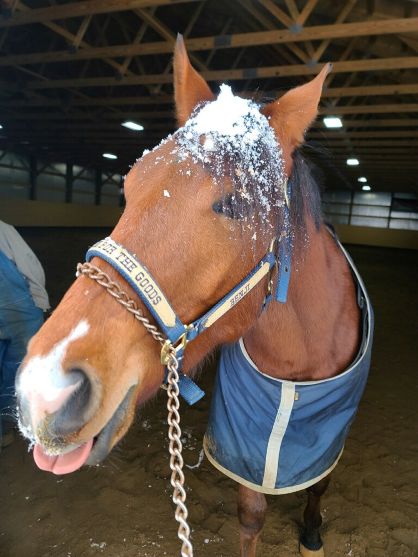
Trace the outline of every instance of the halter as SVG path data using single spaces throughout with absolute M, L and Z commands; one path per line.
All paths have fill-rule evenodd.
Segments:
M 267 293 L 263 305 L 263 310 L 272 298 L 273 270 L 277 263 L 278 269 L 277 283 L 274 296 L 277 302 L 286 303 L 291 267 L 291 242 L 288 234 L 278 242 L 277 238 L 273 239 L 266 254 L 244 279 L 203 315 L 189 324 L 184 324 L 175 311 L 156 281 L 148 270 L 132 253 L 109 237 L 102 240 L 93 245 L 86 253 L 86 261 L 90 262 L 93 257 L 101 258 L 114 268 L 130 285 L 145 305 L 157 323 L 166 339 L 162 346 L 161 353 L 161 363 L 166 367 L 170 353 L 174 350 L 181 370 L 186 346 L 245 298 L 262 279 L 269 275 Z M 191 378 L 181 372 L 179 385 L 180 393 L 187 403 L 192 405 L 204 396 L 204 392 L 195 384 Z M 289 219 L 289 210 L 286 203 L 285 208 L 285 220 Z
M 263 311 L 272 298 L 273 271 L 276 264 L 278 269 L 277 280 L 274 297 L 277 302 L 286 303 L 290 278 L 292 249 L 290 236 L 286 234 L 280 240 L 273 238 L 266 254 L 244 279 L 203 315 L 189 324 L 184 324 L 175 311 L 156 281 L 148 270 L 132 253 L 109 237 L 94 244 L 86 253 L 86 261 L 90 262 L 93 257 L 101 258 L 114 268 L 130 285 L 145 305 L 159 326 L 165 338 L 161 351 L 161 363 L 166 367 L 173 348 L 179 364 L 179 372 L 181 372 L 185 349 L 188 344 L 216 322 L 250 293 L 263 278 L 269 275 L 267 292 L 263 305 Z M 186 374 L 180 373 L 179 387 L 181 396 L 191 405 L 204 397 L 204 392 Z M 286 193 L 286 202 L 284 206 L 284 224 L 288 227 L 290 217 L 287 190 Z

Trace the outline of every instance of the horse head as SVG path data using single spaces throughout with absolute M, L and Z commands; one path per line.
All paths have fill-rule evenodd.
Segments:
M 125 178 L 126 208 L 111 235 L 112 239 L 138 257 L 155 278 L 183 323 L 189 323 L 211 307 L 246 276 L 265 253 L 272 239 L 287 233 L 282 213 L 286 203 L 286 185 L 292 169 L 292 154 L 315 117 L 324 80 L 330 68 L 326 66 L 314 80 L 288 92 L 262 109 L 252 101 L 234 96 L 226 85 L 215 98 L 204 79 L 191 67 L 183 41 L 178 39 L 174 59 L 175 100 L 179 129 L 138 160 Z M 35 446 L 35 459 L 40 467 L 58 473 L 71 472 L 85 463 L 94 464 L 102 460 L 127 431 L 133 419 L 136 406 L 154 396 L 163 381 L 164 369 L 160 361 L 160 345 L 106 290 L 86 276 L 80 275 L 52 315 L 31 341 L 17 378 L 17 392 L 21 431 Z M 237 305 L 187 347 L 183 371 L 190 374 L 202 358 L 218 345 L 236 340 L 256 322 L 266 291 L 265 279 Z M 147 315 L 147 311 L 130 286 L 104 261 L 96 258 L 91 261 L 103 270 L 133 298 Z

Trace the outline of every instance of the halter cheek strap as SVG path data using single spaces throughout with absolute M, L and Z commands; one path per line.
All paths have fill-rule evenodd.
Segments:
M 290 234 L 291 227 L 290 226 L 290 209 L 291 183 L 289 180 L 287 186 L 286 204 L 284 210 L 284 224 L 283 229 L 288 232 L 284 236 L 279 244 L 278 263 L 278 276 L 276 285 L 275 300 L 284 304 L 287 300 L 287 296 L 290 279 L 292 252 L 292 246 Z

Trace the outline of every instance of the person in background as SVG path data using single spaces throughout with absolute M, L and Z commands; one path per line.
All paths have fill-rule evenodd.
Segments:
M 7 224 L 0 220 L 0 450 L 11 443 L 14 439 L 15 397 L 15 380 L 16 372 L 26 352 L 27 343 L 43 324 L 43 313 L 50 308 L 48 295 L 45 288 L 45 275 L 41 264 L 36 256 L 13 226 Z

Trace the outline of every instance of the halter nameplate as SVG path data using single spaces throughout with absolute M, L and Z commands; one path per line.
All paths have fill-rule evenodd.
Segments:
M 170 340 L 174 341 L 178 339 L 184 331 L 184 326 L 178 318 L 176 314 L 158 285 L 149 272 L 147 268 L 140 263 L 132 254 L 109 237 L 107 237 L 97 243 L 89 249 L 86 255 L 86 260 L 90 261 L 94 256 L 98 256 L 108 262 L 129 283 L 145 304 L 164 331 Z
M 230 293 L 226 296 L 207 313 L 205 314 L 204 318 L 198 320 L 202 323 L 200 328 L 205 329 L 211 326 L 246 296 L 271 270 L 275 262 L 275 258 L 273 253 L 269 252 L 267 255 L 253 272 L 248 276 Z

